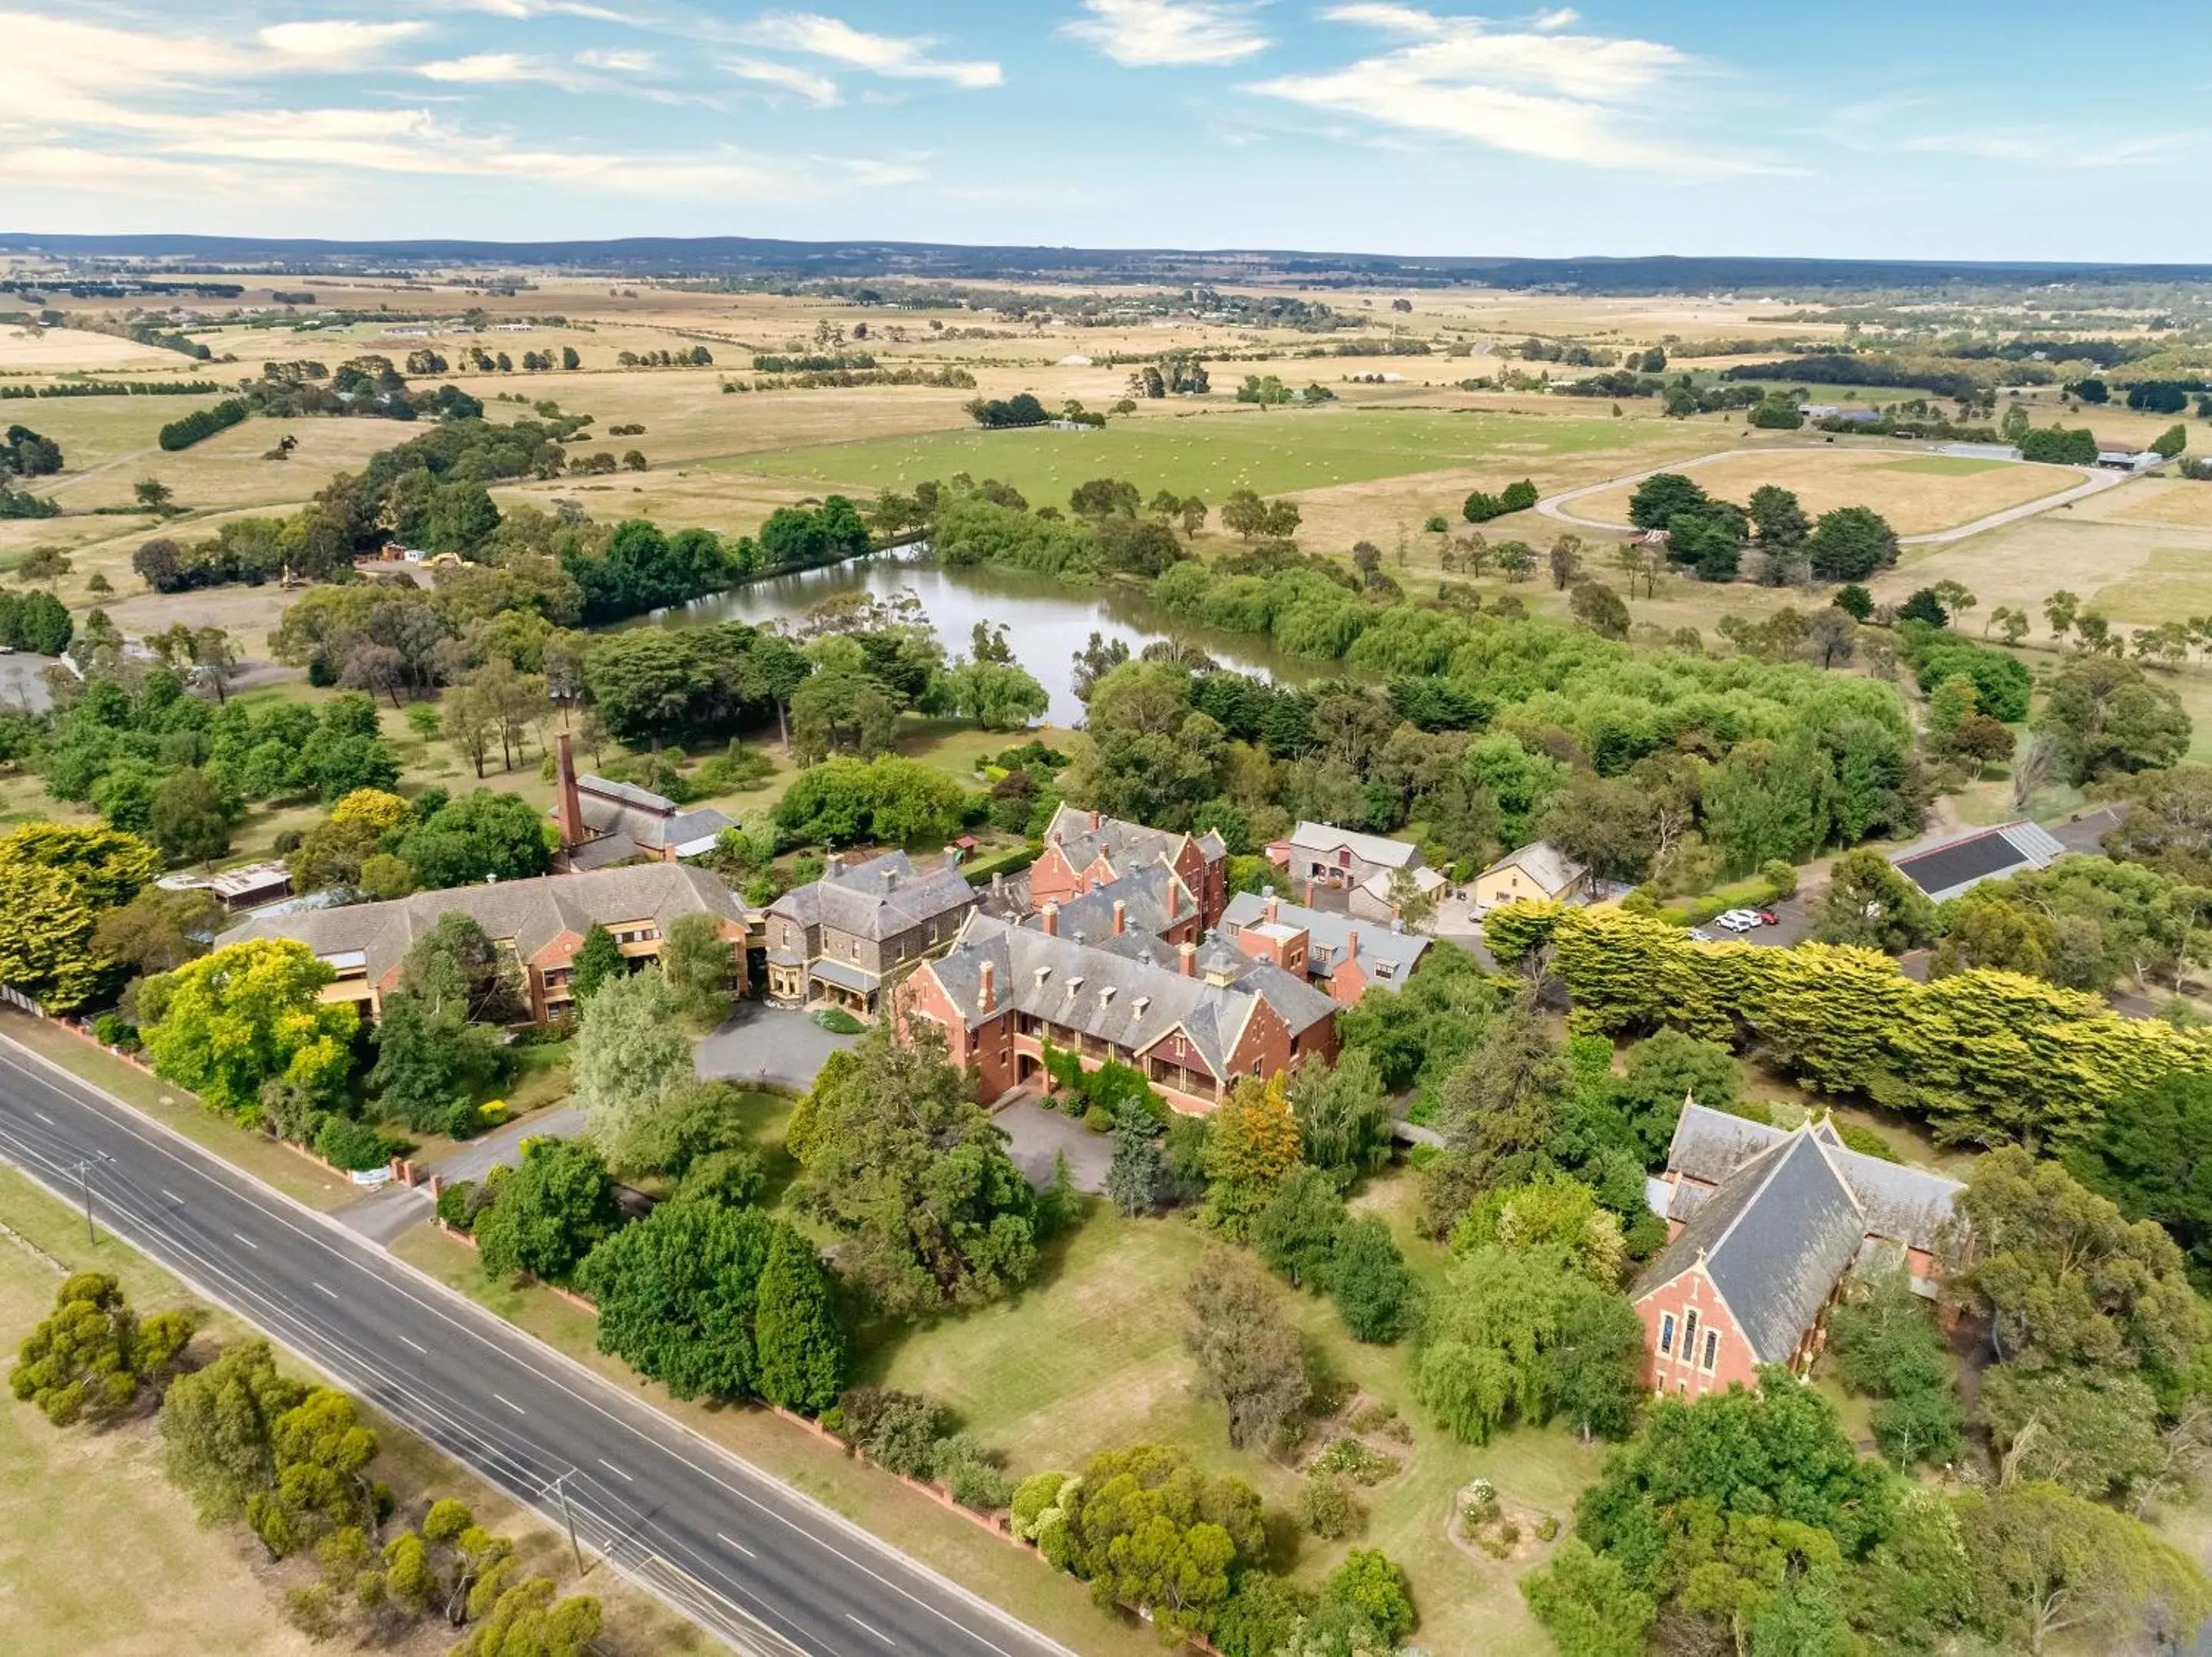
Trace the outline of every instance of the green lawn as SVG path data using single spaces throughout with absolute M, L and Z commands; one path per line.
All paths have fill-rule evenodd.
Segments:
M 1231 1448 L 1222 1406 L 1201 1397 L 1184 1345 L 1181 1290 L 1212 1241 L 1185 1218 L 1126 1220 L 1096 1201 L 1084 1226 L 1050 1250 L 1038 1284 L 1018 1300 L 913 1332 L 872 1332 L 863 1342 L 860 1379 L 930 1393 L 954 1405 L 968 1429 L 1005 1454 L 1014 1473 L 1076 1466 L 1097 1450 L 1148 1441 L 1180 1444 L 1208 1467 L 1248 1478 L 1278 1517 L 1293 1513 L 1300 1476 L 1270 1456 Z M 1468 1557 L 1443 1535 L 1454 1494 L 1478 1474 L 1492 1479 L 1507 1502 L 1571 1520 L 1575 1495 L 1595 1475 L 1602 1454 L 1555 1428 L 1506 1432 L 1486 1448 L 1456 1444 L 1435 1429 L 1413 1403 L 1407 1347 L 1364 1347 L 1347 1338 L 1328 1302 L 1302 1295 L 1285 1302 L 1319 1372 L 1395 1405 L 1416 1427 L 1409 1471 L 1365 1496 L 1371 1513 L 1359 1545 L 1379 1546 L 1407 1568 L 1423 1618 L 1417 1644 L 1440 1652 L 1548 1653 L 1551 1645 L 1527 1613 L 1515 1584 L 1518 1568 Z M 1440 1280 L 1447 1261 L 1442 1248 L 1412 1235 L 1416 1180 L 1401 1168 L 1375 1182 L 1353 1205 L 1386 1217 L 1425 1281 Z M 1285 1523 L 1275 1526 L 1279 1567 L 1316 1583 L 1353 1543 L 1320 1544 Z
M 1216 505 L 1231 490 L 1247 487 L 1266 495 L 1465 466 L 1516 455 L 1531 458 L 1631 447 L 1672 428 L 1657 420 L 1420 411 L 1324 410 L 1258 413 L 1212 410 L 1184 417 L 1118 421 L 1100 430 L 967 431 L 870 440 L 708 464 L 748 473 L 806 480 L 867 492 L 964 472 L 1008 481 L 1034 501 L 1056 501 L 1086 479 L 1109 476 L 1134 480 L 1147 494 L 1160 488 L 1200 495 Z
M 1963 476 L 2000 469 L 2015 463 L 2003 460 L 1955 456 L 1929 456 L 1889 463 L 1879 469 L 1912 474 L 1948 476 Z

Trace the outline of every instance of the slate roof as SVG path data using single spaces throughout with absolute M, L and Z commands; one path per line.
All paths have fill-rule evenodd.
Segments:
M 712 841 L 723 829 L 734 826 L 734 819 L 710 806 L 684 811 L 669 798 L 642 788 L 587 774 L 577 780 L 579 809 L 585 826 L 595 839 L 571 850 L 571 861 L 578 866 L 602 866 L 617 857 L 605 853 L 578 861 L 588 847 L 605 839 L 623 838 L 632 843 L 629 851 L 617 855 L 634 855 L 641 850 L 654 853 Z M 547 816 L 557 818 L 557 807 L 548 810 Z
M 1123 902 L 1125 930 L 1158 937 L 1177 920 L 1188 920 L 1199 912 L 1198 898 L 1164 861 L 1152 861 L 1085 893 L 1059 903 L 1057 926 L 1061 937 L 1081 936 L 1091 943 L 1103 943 L 1113 936 L 1113 910 L 1115 901 Z M 1173 917 L 1169 913 L 1170 891 L 1180 888 L 1180 907 Z M 1023 917 L 1023 924 L 1042 927 L 1042 913 Z
M 1421 860 L 1418 846 L 1311 821 L 1300 821 L 1290 837 L 1289 844 L 1297 849 L 1316 853 L 1328 853 L 1346 847 L 1363 861 L 1390 867 L 1413 867 Z
M 1317 975 L 1332 974 L 1343 962 L 1356 933 L 1359 963 L 1370 978 L 1376 976 L 1376 963 L 1389 963 L 1393 969 L 1390 981 L 1398 982 L 1407 977 L 1432 942 L 1427 936 L 1363 923 L 1344 913 L 1316 909 L 1277 900 L 1277 918 L 1282 924 L 1304 930 L 1309 935 L 1309 961 Z M 1264 922 L 1266 900 L 1257 894 L 1238 893 L 1231 896 L 1223 915 L 1223 932 L 1233 938 L 1240 929 Z
M 1180 1028 L 1210 1070 L 1219 1077 L 1259 1003 L 1270 1005 L 1295 1035 L 1332 1017 L 1337 1009 L 1329 998 L 1286 974 L 1231 951 L 1247 971 L 1233 982 L 1216 984 L 1202 974 L 1185 977 L 1172 962 L 1179 951 L 1157 939 L 1124 934 L 1126 950 L 1095 945 L 976 913 L 970 915 L 952 950 L 921 969 L 933 974 L 972 1027 L 993 1014 L 979 1007 L 981 963 L 993 962 L 996 1011 L 1010 1006 L 1139 1053 Z
M 1153 828 L 1139 823 L 1102 815 L 1095 829 L 1088 811 L 1062 803 L 1048 822 L 1044 839 L 1059 844 L 1072 865 L 1080 871 L 1103 853 L 1124 876 L 1145 863 L 1164 860 L 1172 863 L 1186 836 L 1180 833 Z M 1217 831 L 1209 829 L 1196 838 L 1203 859 L 1210 864 L 1226 856 L 1226 847 Z
M 1960 894 L 1985 881 L 2046 867 L 2066 853 L 2066 847 L 2038 824 L 2022 821 L 1923 843 L 1893 858 L 1893 865 L 1933 901 L 1940 901 Z
M 1831 1121 L 1824 1119 L 1812 1127 L 1866 1213 L 1866 1233 L 1935 1253 L 1952 1221 L 1960 1183 L 1935 1172 L 1887 1162 L 1847 1148 Z M 1686 1179 L 1675 1186 L 1664 1217 L 1688 1221 L 1714 1194 L 1705 1188 L 1719 1185 L 1765 1150 L 1790 1137 L 1790 1132 L 1692 1103 L 1686 1103 L 1669 1149 L 1667 1167 Z
M 1547 841 L 1539 840 L 1508 853 L 1482 872 L 1486 875 L 1506 868 L 1517 868 L 1537 883 L 1542 889 L 1552 894 L 1561 891 L 1588 874 L 1587 867 L 1563 853 Z
M 440 915 L 456 910 L 471 915 L 494 941 L 512 939 L 516 955 L 526 962 L 565 932 L 581 936 L 592 925 L 651 919 L 663 930 L 681 914 L 704 911 L 741 924 L 746 918 L 743 903 L 716 875 L 678 864 L 652 863 L 622 868 L 422 892 L 391 901 L 254 918 L 220 936 L 219 944 L 264 938 L 297 939 L 322 958 L 360 954 L 374 984 L 398 968 L 412 942 L 434 927 Z
M 1673 1241 L 1640 1274 L 1630 1292 L 1635 1299 L 1676 1278 L 1701 1262 L 1759 1363 L 1786 1363 L 1865 1242 L 1865 1214 L 1825 1144 L 1808 1126 L 1787 1135 L 1747 1162 L 1698 1208 Z
M 827 871 L 821 879 L 784 893 L 769 907 L 768 913 L 790 919 L 810 929 L 825 926 L 850 935 L 879 942 L 975 905 L 976 895 L 957 868 L 946 862 L 921 872 L 903 851 L 885 853 L 862 864 Z

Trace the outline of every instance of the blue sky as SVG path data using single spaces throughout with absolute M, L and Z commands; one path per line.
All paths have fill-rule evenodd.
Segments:
M 1607 3 L 1506 14 L 1389 0 L 818 0 L 783 9 L 641 0 L 436 0 L 141 5 L 0 1 L 0 229 L 518 239 L 710 234 L 1110 246 L 1266 246 L 1455 254 L 1725 253 L 1859 257 L 2212 260 L 2204 183 L 2212 174 L 2212 21 L 2185 7 L 2142 23 L 2033 0 L 2012 3 Z

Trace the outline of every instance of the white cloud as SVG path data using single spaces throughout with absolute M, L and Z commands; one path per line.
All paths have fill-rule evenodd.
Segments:
M 1272 43 L 1253 26 L 1249 11 L 1200 0 L 1081 0 L 1091 17 L 1062 25 L 1063 34 L 1088 43 L 1117 63 L 1134 66 L 1216 64 L 1236 63 L 1265 50 Z
M 339 70 L 368 67 L 388 46 L 423 33 L 426 26 L 414 21 L 374 23 L 339 19 L 287 22 L 261 28 L 256 37 L 267 50 L 297 64 Z
M 658 73 L 660 66 L 654 54 L 649 51 L 601 48 L 585 51 L 577 55 L 576 61 L 581 66 L 622 74 L 647 75 Z
M 1581 21 L 1580 14 L 1575 9 L 1564 7 L 1538 12 L 1530 20 L 1531 27 L 1540 31 L 1554 31 L 1571 27 Z
M 834 80 L 795 65 L 751 58 L 736 57 L 720 60 L 723 70 L 738 78 L 795 93 L 819 106 L 832 106 L 839 101 L 839 88 Z
M 994 61 L 962 61 L 935 58 L 929 51 L 937 42 L 931 37 L 896 37 L 867 33 L 835 18 L 807 13 L 773 13 L 763 16 L 740 33 L 752 45 L 824 58 L 882 76 L 896 78 L 941 80 L 969 90 L 999 86 L 1004 80 L 1000 64 Z
M 2032 134 L 2017 131 L 1936 134 L 1906 140 L 1903 148 L 1915 152 L 1948 154 L 2013 164 L 2026 163 L 2075 169 L 2100 169 L 2127 167 L 2155 161 L 2179 150 L 2203 143 L 2209 135 L 2203 130 L 2185 130 L 2100 142 L 2076 132 L 2043 131 Z
M 1281 76 L 1246 88 L 1255 93 L 1418 134 L 1469 141 L 1503 150 L 1598 167 L 1711 176 L 1776 170 L 1755 158 L 1703 154 L 1642 134 L 1638 123 L 1670 82 L 1692 65 L 1687 56 L 1664 44 L 1637 39 L 1495 26 L 1483 19 L 1439 15 L 1404 4 L 1364 3 L 1340 6 L 1324 15 L 1332 21 L 1377 29 L 1407 42 L 1334 70 Z
M 514 21 L 530 21 L 539 17 L 557 15 L 578 17 L 624 24 L 633 21 L 618 12 L 574 0 L 435 0 L 449 9 L 476 11 Z
M 433 81 L 468 84 L 501 84 L 546 80 L 560 74 L 556 69 L 539 58 L 513 52 L 486 52 L 454 59 L 428 62 L 416 66 L 415 72 Z

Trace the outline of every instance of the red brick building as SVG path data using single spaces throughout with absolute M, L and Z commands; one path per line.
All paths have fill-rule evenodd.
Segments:
M 898 992 L 901 1024 L 925 1019 L 943 1029 L 953 1063 L 975 1066 L 979 1099 L 987 1102 L 1042 1077 L 1044 1044 L 1076 1054 L 1087 1069 L 1115 1060 L 1139 1070 L 1174 1108 L 1190 1114 L 1209 1114 L 1238 1078 L 1286 1072 L 1308 1061 L 1333 1062 L 1338 1051 L 1334 1002 L 1295 975 L 1220 944 L 1170 943 L 1132 929 L 1080 941 L 1062 929 L 1057 904 L 1044 908 L 1034 926 L 973 914 L 951 951 L 919 967 Z
M 1222 915 L 1221 936 L 1247 956 L 1270 962 L 1306 980 L 1343 1006 L 1355 1005 L 1371 984 L 1392 990 L 1403 986 L 1431 946 L 1431 938 L 1394 925 L 1284 902 L 1272 894 L 1239 893 L 1231 898 Z
M 1641 1273 L 1629 1292 L 1646 1332 L 1648 1385 L 1691 1399 L 1736 1384 L 1754 1385 L 1759 1366 L 1782 1363 L 1802 1374 L 1824 1343 L 1826 1316 L 1850 1274 L 1904 1267 L 1917 1292 L 1932 1296 L 1960 1186 L 1940 1175 L 1851 1151 L 1826 1118 L 1787 1132 L 1686 1102 L 1669 1151 L 1667 1174 L 1651 1181 L 1651 1206 L 1669 1223 L 1670 1242 Z
M 1226 844 L 1211 829 L 1200 836 L 1169 832 L 1062 804 L 1045 830 L 1043 851 L 1028 871 L 1029 901 L 1037 910 L 1048 901 L 1066 907 L 1071 901 L 1151 866 L 1165 865 L 1182 881 L 1186 896 L 1194 901 L 1202 929 L 1218 925 L 1226 901 Z

